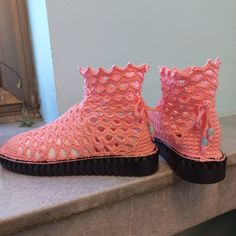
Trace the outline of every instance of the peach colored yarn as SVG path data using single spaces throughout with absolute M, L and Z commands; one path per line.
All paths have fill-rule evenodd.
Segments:
M 141 96 L 141 90 L 144 74 L 148 67 L 147 65 L 135 66 L 130 63 L 126 67 L 122 68 L 114 66 L 108 71 L 100 67 L 96 70 L 89 67 L 80 69 L 81 74 L 85 77 L 84 88 L 84 96 L 82 102 L 75 105 L 59 118 L 53 122 L 31 131 L 20 134 L 9 140 L 5 145 L 0 148 L 0 154 L 10 158 L 24 161 L 37 162 L 54 162 L 80 158 L 101 157 L 111 156 L 130 157 L 145 156 L 150 155 L 156 152 L 148 126 L 148 118 L 145 104 Z
M 165 66 L 161 67 L 160 71 L 162 86 L 162 91 L 163 95 L 158 104 L 159 112 L 152 112 L 150 116 L 155 130 L 155 137 L 163 141 L 188 158 L 203 161 L 222 161 L 222 154 L 220 150 L 220 128 L 216 113 L 216 103 L 215 99 L 218 82 L 217 78 L 219 66 L 221 62 L 219 59 L 214 60 L 208 60 L 204 67 L 188 67 L 182 70 L 179 70 L 175 68 L 170 69 Z

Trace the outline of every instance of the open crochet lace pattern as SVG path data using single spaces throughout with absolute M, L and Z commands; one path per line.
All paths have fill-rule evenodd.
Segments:
M 216 160 L 222 161 L 222 154 L 220 150 L 220 127 L 216 112 L 216 101 L 215 103 L 216 90 L 218 86 L 218 72 L 221 62 L 219 59 L 211 60 L 209 59 L 203 67 L 194 66 L 185 68 L 186 69 L 169 68 L 163 65 L 160 69 L 163 96 L 159 103 L 159 112 L 151 112 L 151 118 L 155 128 L 155 137 L 161 139 L 180 153 L 190 159 L 197 159 L 203 161 L 218 161 Z
M 144 75 L 148 68 L 147 65 L 136 66 L 130 63 L 122 68 L 113 65 L 109 71 L 101 67 L 94 69 L 90 67 L 80 68 L 80 72 L 84 77 L 84 91 L 83 100 L 69 109 L 66 113 L 53 122 L 31 131 L 20 134 L 10 139 L 5 145 L 0 148 L 0 154 L 6 157 L 27 162 L 54 162 L 97 157 L 105 158 L 110 156 L 125 157 L 135 157 L 151 155 L 156 152 L 148 126 L 148 119 L 145 104 L 141 96 L 141 91 Z

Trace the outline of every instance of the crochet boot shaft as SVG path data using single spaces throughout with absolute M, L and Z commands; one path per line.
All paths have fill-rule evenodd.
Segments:
M 177 70 L 176 68 L 170 69 L 165 66 L 161 67 L 160 71 L 162 87 L 162 98 L 159 103 L 159 112 L 153 112 L 151 116 L 155 129 L 155 137 L 163 141 L 187 158 L 203 162 L 210 161 L 222 161 L 223 156 L 220 150 L 220 128 L 218 119 L 216 113 L 216 100 L 215 102 L 216 91 L 218 84 L 218 71 L 221 61 L 217 59 L 213 61 L 209 59 L 204 67 L 188 67 L 182 70 Z
M 136 67 L 129 63 L 124 69 L 114 66 L 112 67 L 110 71 L 107 71 L 102 68 L 95 70 L 89 67 L 80 69 L 81 74 L 85 77 L 85 97 L 82 103 L 83 109 L 81 118 L 89 130 L 88 131 L 93 141 L 94 150 L 92 150 L 92 154 L 98 156 L 102 155 L 143 156 L 152 154 L 156 151 L 152 143 L 152 140 L 150 132 L 146 107 L 141 95 L 141 90 L 145 72 L 147 71 L 148 67 L 147 65 Z
M 108 158 L 113 157 L 117 158 L 140 157 L 146 157 L 155 154 L 157 151 L 152 141 L 148 126 L 148 118 L 145 104 L 141 96 L 141 89 L 145 73 L 148 67 L 147 64 L 137 67 L 129 63 L 126 67 L 122 68 L 114 66 L 108 71 L 100 67 L 96 71 L 90 67 L 80 69 L 81 74 L 84 76 L 84 92 L 83 99 L 80 103 L 75 105 L 59 118 L 53 122 L 31 131 L 15 136 L 0 148 L 0 153 L 3 159 L 12 160 L 28 163 L 57 163 L 82 160 Z

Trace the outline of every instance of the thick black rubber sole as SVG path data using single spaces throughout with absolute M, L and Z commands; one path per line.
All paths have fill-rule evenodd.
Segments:
M 216 183 L 221 181 L 225 178 L 226 168 L 226 158 L 220 162 L 214 161 L 202 162 L 189 159 L 183 156 L 172 148 L 160 140 L 155 138 L 155 143 L 157 144 L 160 154 L 166 161 L 173 171 L 180 177 L 185 180 L 193 183 L 204 184 L 209 184 Z
M 103 158 L 97 158 L 81 160 L 72 161 L 55 163 L 31 163 L 15 161 L 7 158 L 7 157 L 0 156 L 0 162 L 3 167 L 4 168 L 11 171 L 22 174 L 36 176 L 60 176 L 83 175 L 103 175 L 126 176 L 145 176 L 153 174 L 159 169 L 158 152 L 149 156 L 141 157 L 114 157 L 114 156 Z

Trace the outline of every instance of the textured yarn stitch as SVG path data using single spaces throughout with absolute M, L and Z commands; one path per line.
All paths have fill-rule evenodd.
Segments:
M 194 66 L 179 70 L 175 68 L 171 69 L 164 66 L 160 67 L 160 72 L 162 87 L 162 98 L 157 105 L 159 111 L 150 112 L 150 119 L 153 124 L 155 132 L 154 136 L 159 139 L 165 142 L 187 158 L 202 161 L 221 161 L 223 157 L 220 148 L 220 127 L 216 112 L 216 103 L 215 98 L 218 85 L 218 71 L 221 61 L 218 59 L 214 60 L 208 60 L 204 67 L 200 67 Z
M 111 156 L 130 157 L 148 156 L 156 152 L 148 126 L 148 117 L 145 104 L 141 96 L 141 91 L 144 75 L 148 68 L 147 64 L 140 66 L 135 66 L 130 63 L 123 68 L 114 66 L 108 71 L 101 67 L 95 70 L 90 67 L 80 69 L 81 74 L 85 77 L 84 84 L 84 93 L 83 100 L 69 109 L 66 113 L 53 122 L 31 131 L 20 134 L 12 138 L 4 145 L 0 149 L 0 154 L 10 158 L 24 161 L 37 162 L 49 162 L 66 161 L 74 159 L 82 159 L 96 157 L 107 157 Z

